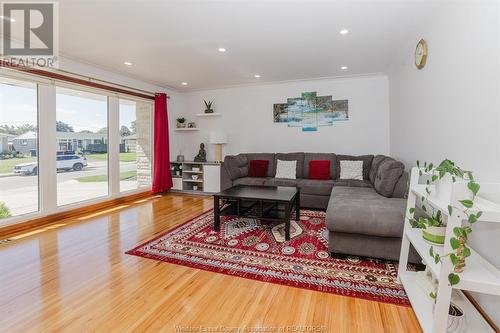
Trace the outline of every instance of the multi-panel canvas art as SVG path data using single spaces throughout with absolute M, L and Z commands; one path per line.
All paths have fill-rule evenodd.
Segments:
M 317 128 L 323 126 L 332 126 L 335 121 L 349 120 L 348 109 L 348 100 L 333 100 L 331 96 L 317 96 L 317 92 L 303 92 L 300 97 L 287 99 L 287 103 L 274 104 L 273 109 L 273 118 L 275 123 L 286 123 L 290 127 L 301 127 L 303 131 L 317 131 Z

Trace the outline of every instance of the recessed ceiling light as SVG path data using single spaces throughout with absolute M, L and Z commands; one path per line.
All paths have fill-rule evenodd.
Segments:
M 0 17 L 2 20 L 6 20 L 11 22 L 15 22 L 17 21 L 13 18 L 12 18 L 5 16 L 0 16 Z
M 342 65 L 341 70 L 346 70 L 349 68 L 347 66 L 343 66 Z
M 349 33 L 349 30 L 347 29 L 342 29 L 338 32 L 342 35 L 345 35 Z
M 219 46 L 218 51 L 223 53 L 226 52 L 226 48 L 220 47 Z
M 132 63 L 127 61 L 123 63 L 127 66 L 132 66 Z
M 187 86 L 189 84 L 187 82 L 183 82 L 181 83 L 183 86 Z
M 255 74 L 254 76 L 255 78 L 259 78 L 262 76 L 258 74 Z

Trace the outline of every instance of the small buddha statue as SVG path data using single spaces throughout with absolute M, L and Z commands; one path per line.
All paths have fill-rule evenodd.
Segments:
M 195 162 L 205 162 L 207 161 L 206 156 L 205 146 L 204 143 L 200 143 L 200 148 L 198 153 L 199 154 L 195 156 L 194 159 Z

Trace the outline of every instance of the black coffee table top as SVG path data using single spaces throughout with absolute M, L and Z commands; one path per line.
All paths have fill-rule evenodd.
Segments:
M 215 194 L 215 196 L 238 199 L 263 200 L 282 201 L 286 201 L 290 202 L 295 196 L 298 192 L 297 188 L 293 187 L 282 187 L 248 186 L 238 185 L 225 190 Z

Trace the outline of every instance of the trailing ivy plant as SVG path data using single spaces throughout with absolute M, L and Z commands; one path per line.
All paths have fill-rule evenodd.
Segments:
M 443 178 L 446 174 L 450 174 L 454 183 L 458 178 L 467 182 L 467 187 L 472 195 L 471 199 L 457 200 L 461 207 L 456 207 L 452 205 L 447 206 L 450 217 L 456 208 L 463 212 L 467 218 L 467 223 L 463 226 L 453 228 L 454 236 L 450 240 L 452 252 L 441 255 L 435 252 L 432 245 L 429 250 L 429 255 L 433 258 L 435 263 L 442 262 L 443 258 L 448 257 L 452 264 L 454 269 L 448 276 L 449 285 L 457 285 L 460 281 L 460 273 L 464 270 L 466 258 L 471 255 L 471 251 L 467 244 L 468 236 L 472 231 L 472 225 L 479 220 L 483 213 L 474 207 L 475 200 L 480 189 L 480 185 L 475 181 L 472 172 L 463 170 L 450 160 L 446 159 L 440 163 L 438 167 L 434 168 L 434 164 L 425 162 L 422 167 L 419 161 L 417 161 L 420 177 L 424 174 L 433 174 L 430 181 L 427 181 L 426 192 L 426 196 L 422 197 L 421 207 L 426 213 L 428 209 L 426 206 L 431 190 L 430 184 L 438 180 Z M 415 208 L 409 208 L 410 215 L 409 222 L 413 227 L 422 228 L 426 228 L 426 226 L 442 226 L 443 224 L 440 211 L 433 216 L 425 218 L 421 217 L 418 220 L 414 218 Z M 436 298 L 436 293 L 430 293 L 431 298 Z

